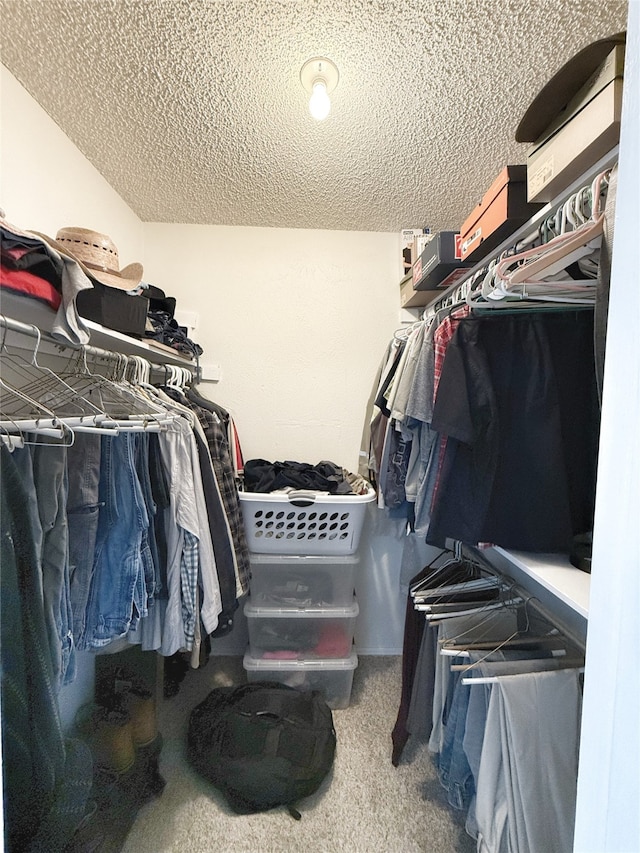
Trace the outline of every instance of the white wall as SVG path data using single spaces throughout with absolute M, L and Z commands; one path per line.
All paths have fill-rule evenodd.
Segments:
M 39 231 L 55 238 L 57 231 L 64 226 L 82 226 L 110 235 L 118 248 L 121 267 L 140 259 L 143 245 L 143 224 L 133 211 L 110 186 L 95 168 L 24 89 L 16 79 L 4 66 L 0 65 L 0 208 L 4 209 L 8 221 L 22 228 Z
M 143 223 L 9 72 L 1 65 L 0 205 L 11 223 L 55 236 L 59 228 L 75 224 L 109 234 L 118 247 L 121 266 L 137 260 L 144 264 L 144 278 L 177 298 L 179 309 L 198 313 L 199 326 L 193 337 L 205 348 L 204 362 L 222 364 L 222 381 L 204 388 L 236 415 L 246 457 L 285 458 L 314 462 L 325 458 L 356 470 L 366 400 L 383 350 L 398 321 L 399 239 L 397 234 L 271 229 Z
M 640 530 L 640 453 L 638 449 L 638 428 L 640 424 L 640 347 L 638 341 L 640 307 L 638 235 L 640 228 L 640 4 L 637 0 L 629 4 L 623 107 L 607 337 L 589 617 L 574 850 L 578 853 L 637 853 L 640 847 L 640 677 L 635 655 L 640 643 Z
M 356 471 L 366 402 L 380 358 L 398 320 L 399 249 L 396 234 L 181 225 L 147 224 L 145 228 L 145 278 L 177 298 L 179 307 L 199 314 L 199 326 L 194 336 L 204 348 L 203 362 L 221 363 L 222 380 L 204 389 L 235 415 L 246 458 L 289 459 L 315 463 L 325 458 Z

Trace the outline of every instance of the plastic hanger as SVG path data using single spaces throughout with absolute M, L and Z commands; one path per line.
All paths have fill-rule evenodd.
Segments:
M 604 215 L 602 209 L 593 209 L 591 218 L 573 231 L 567 231 L 560 227 L 560 233 L 544 246 L 524 252 L 498 264 L 495 271 L 496 280 L 507 281 L 512 285 L 525 282 L 532 283 L 554 275 L 571 264 L 598 248 L 603 231 Z M 604 172 L 597 176 L 593 183 L 592 196 L 594 200 L 600 200 L 602 184 L 607 182 L 609 172 Z M 506 268 L 516 262 L 519 266 L 506 277 Z M 563 217 L 566 205 L 558 209 Z
M 453 618 L 461 616 L 469 616 L 473 614 L 488 614 L 497 611 L 512 608 L 522 603 L 523 599 L 519 596 L 508 599 L 500 599 L 494 602 L 487 603 L 480 606 L 471 607 L 464 609 L 436 612 L 429 612 L 425 613 L 425 619 L 432 624 L 436 624 L 445 619 Z
M 603 200 L 608 184 L 609 171 L 605 171 L 596 176 L 591 185 L 583 187 L 571 196 L 553 215 L 546 218 L 540 225 L 540 244 L 514 255 L 507 255 L 491 263 L 483 281 L 480 293 L 473 292 L 467 296 L 467 303 L 474 308 L 530 309 L 543 310 L 562 304 L 593 306 L 595 299 L 598 254 L 604 225 Z M 565 272 L 574 264 L 578 265 L 586 276 L 582 279 L 574 279 Z
M 461 681 L 462 685 L 468 686 L 487 685 L 494 685 L 499 683 L 502 676 L 498 675 L 493 675 L 491 676 L 482 676 L 462 677 Z M 582 674 L 585 670 L 584 666 L 576 666 L 574 662 L 567 662 L 564 666 L 558 667 L 558 669 L 573 669 Z M 524 676 L 533 674 L 530 670 L 529 672 L 517 673 L 511 673 L 511 675 L 518 674 Z

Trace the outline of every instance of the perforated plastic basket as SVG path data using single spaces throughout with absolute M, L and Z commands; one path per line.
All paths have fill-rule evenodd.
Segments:
M 240 499 L 249 549 L 255 553 L 301 554 L 312 555 L 345 555 L 353 553 L 357 550 L 364 521 L 366 504 L 375 499 L 375 492 L 372 488 L 366 495 L 327 496 L 301 490 L 285 494 L 269 494 L 240 492 Z

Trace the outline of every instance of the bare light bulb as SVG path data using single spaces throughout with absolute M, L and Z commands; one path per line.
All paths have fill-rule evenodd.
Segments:
M 327 91 L 327 87 L 324 80 L 316 80 L 313 84 L 311 96 L 309 102 L 309 108 L 311 116 L 318 121 L 322 121 L 329 115 L 331 104 Z

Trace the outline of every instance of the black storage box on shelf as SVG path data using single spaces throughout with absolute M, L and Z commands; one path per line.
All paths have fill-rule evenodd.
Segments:
M 413 268 L 413 287 L 415 291 L 434 290 L 448 287 L 465 274 L 470 263 L 461 261 L 461 240 L 459 232 L 449 231 L 441 231 L 434 235 L 433 239 L 428 243 Z
M 146 297 L 130 295 L 126 292 L 117 288 L 107 286 L 94 280 L 92 289 L 81 291 L 77 296 L 77 308 L 81 317 L 90 320 L 115 331 L 140 338 L 144 336 L 147 314 L 149 307 L 149 301 Z

